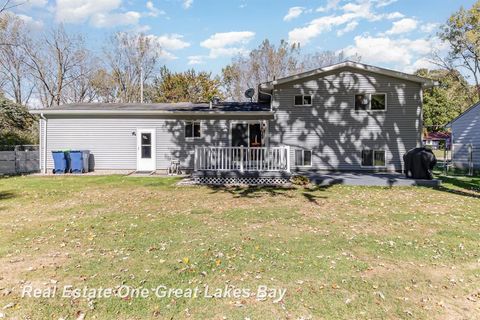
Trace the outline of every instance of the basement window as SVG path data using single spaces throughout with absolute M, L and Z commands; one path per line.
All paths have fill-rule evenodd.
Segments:
M 310 95 L 295 95 L 294 101 L 294 105 L 297 106 L 311 106 L 312 104 L 312 96 Z
M 295 165 L 298 166 L 311 166 L 312 164 L 312 151 L 310 150 L 297 149 L 296 151 L 295 149 Z
M 185 123 L 185 138 L 190 139 L 196 138 L 200 138 L 201 136 L 201 125 L 199 121 L 188 121 L 186 122 Z
M 362 166 L 365 167 L 385 167 L 386 165 L 386 161 L 385 150 L 372 150 L 366 149 L 362 151 Z

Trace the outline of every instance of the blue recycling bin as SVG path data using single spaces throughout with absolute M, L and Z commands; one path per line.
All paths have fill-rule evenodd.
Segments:
M 52 151 L 52 154 L 54 162 L 54 166 L 53 173 L 56 174 L 63 174 L 67 172 L 68 170 L 68 156 L 66 152 L 64 151 Z
M 75 150 L 69 152 L 70 159 L 71 163 L 71 165 L 70 169 L 72 173 L 82 173 L 86 171 L 86 169 L 84 166 L 83 156 L 83 152 L 81 151 Z

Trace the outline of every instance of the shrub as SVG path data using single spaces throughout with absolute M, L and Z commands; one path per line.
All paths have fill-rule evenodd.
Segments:
M 302 175 L 293 175 L 290 180 L 292 184 L 301 186 L 305 186 L 309 184 L 310 183 L 310 179 L 306 176 Z

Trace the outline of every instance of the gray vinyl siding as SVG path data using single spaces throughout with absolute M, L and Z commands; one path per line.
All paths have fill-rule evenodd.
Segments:
M 468 144 L 472 144 L 473 150 L 473 164 L 475 169 L 480 169 L 480 104 L 473 107 L 466 112 L 454 121 L 451 126 L 454 146 L 453 147 L 453 158 L 456 166 L 463 168 L 468 168 Z
M 53 168 L 52 150 L 89 150 L 93 156 L 96 170 L 135 170 L 137 155 L 136 136 L 132 134 L 138 129 L 156 129 L 156 169 L 167 169 L 172 158 L 180 160 L 183 168 L 190 169 L 194 168 L 193 159 L 195 146 L 229 146 L 230 122 L 246 120 L 216 119 L 195 119 L 191 118 L 179 119 L 163 119 L 148 117 L 55 117 L 51 116 L 48 120 L 47 162 L 47 167 L 49 171 Z M 184 132 L 184 122 L 191 120 L 201 121 L 201 127 L 202 133 L 200 138 L 190 139 L 185 139 Z
M 401 171 L 403 164 L 402 156 L 407 150 L 421 145 L 422 115 L 421 84 L 367 72 L 347 68 L 320 76 L 315 76 L 275 86 L 273 105 L 276 119 L 270 123 L 270 145 L 291 145 L 291 158 L 292 170 L 373 170 L 361 166 L 361 149 L 381 149 L 386 151 L 386 171 Z M 358 93 L 385 93 L 387 97 L 387 110 L 375 112 L 354 111 L 354 96 Z M 312 168 L 295 167 L 294 149 L 312 150 Z M 299 94 L 312 95 L 312 106 L 294 106 L 294 97 Z

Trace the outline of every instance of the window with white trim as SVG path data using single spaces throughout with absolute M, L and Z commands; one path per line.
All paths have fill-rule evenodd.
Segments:
M 297 149 L 296 151 L 295 149 L 295 165 L 298 166 L 311 166 L 312 164 L 312 151 L 310 150 Z
M 312 104 L 312 96 L 310 95 L 295 95 L 294 100 L 294 105 L 297 106 L 311 106 Z
M 185 138 L 190 139 L 196 138 L 200 138 L 201 136 L 201 125 L 200 121 L 186 121 L 185 124 L 184 133 L 185 131 Z
M 367 167 L 385 167 L 386 165 L 386 154 L 385 150 L 379 150 L 365 149 L 363 150 L 362 151 L 362 166 Z
M 375 93 L 371 94 L 355 94 L 355 110 L 358 111 L 362 110 L 367 111 L 385 111 L 387 107 L 387 99 L 386 94 L 382 93 Z

